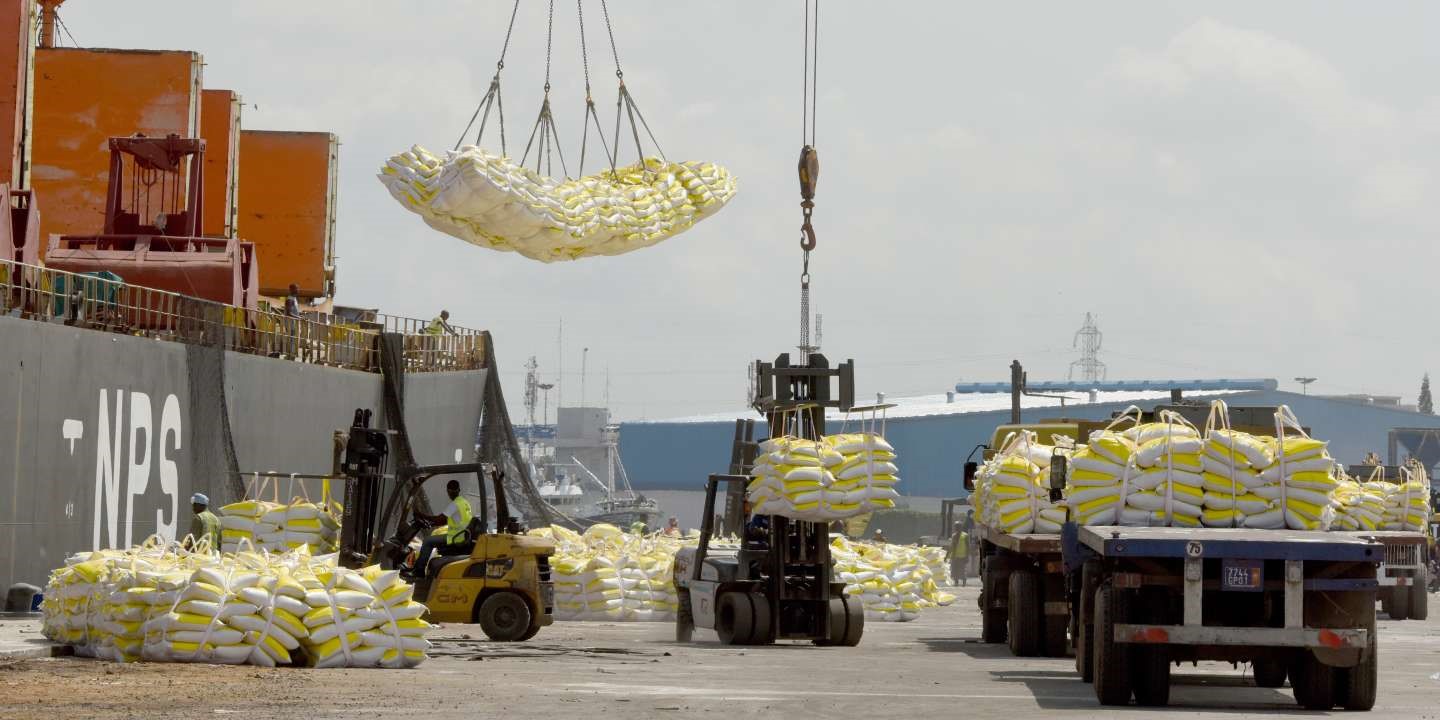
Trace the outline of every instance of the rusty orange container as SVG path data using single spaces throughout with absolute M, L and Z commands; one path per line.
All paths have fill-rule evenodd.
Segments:
M 39 48 L 35 52 L 33 132 L 31 183 L 44 207 L 40 229 L 42 239 L 55 235 L 93 235 L 103 228 L 110 159 L 106 150 L 109 138 L 134 135 L 196 137 L 198 130 L 201 101 L 202 56 L 195 52 L 61 48 Z
M 275 298 L 288 294 L 288 284 L 295 283 L 304 298 L 332 296 L 338 161 L 338 140 L 332 133 L 243 130 L 240 142 L 239 214 L 236 235 L 256 245 L 261 294 Z
M 34 51 L 34 0 L 0 0 L 0 182 L 15 188 L 25 188 L 28 183 L 28 116 L 31 108 L 30 97 L 30 67 Z
M 233 237 L 236 211 L 241 104 L 240 96 L 233 91 L 205 89 L 202 93 L 202 106 L 200 120 L 201 137 L 206 141 L 206 153 L 204 166 L 203 203 L 201 234 L 212 237 Z

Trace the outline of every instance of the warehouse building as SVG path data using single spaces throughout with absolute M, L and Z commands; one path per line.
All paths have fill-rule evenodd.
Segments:
M 902 480 L 897 489 L 907 496 L 932 498 L 962 496 L 961 472 L 964 459 L 975 446 L 988 442 L 996 426 L 1010 421 L 1010 394 L 993 392 L 967 392 L 963 385 L 959 393 L 885 400 L 896 404 L 884 421 L 885 436 L 897 449 Z M 1329 441 L 1332 455 L 1343 464 L 1358 464 L 1368 452 L 1391 456 L 1391 430 L 1402 429 L 1391 461 L 1400 461 L 1413 452 L 1431 462 L 1431 449 L 1440 453 L 1440 442 L 1430 441 L 1438 447 L 1406 447 L 1407 439 L 1439 438 L 1440 418 L 1358 398 L 1329 398 L 1279 391 L 1270 380 L 1252 390 L 1213 390 L 1202 384 L 1190 385 L 1185 399 L 1205 401 L 1221 396 L 1232 406 L 1288 405 L 1315 437 Z M 701 489 L 707 474 L 727 471 L 736 418 L 758 418 L 758 413 L 735 412 L 662 421 L 624 422 L 620 432 L 621 451 L 632 485 L 640 491 Z M 1147 410 L 1171 400 L 1163 382 L 1144 388 L 1082 392 L 1076 402 L 1044 397 L 1022 397 L 1022 420 L 1028 422 L 1061 417 L 1080 419 L 1105 419 L 1133 404 Z M 831 414 L 832 431 L 846 424 L 853 431 L 867 419 Z M 765 432 L 762 420 L 756 432 Z

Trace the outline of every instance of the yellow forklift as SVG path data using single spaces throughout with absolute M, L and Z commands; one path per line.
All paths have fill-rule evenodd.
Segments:
M 516 517 L 510 517 L 503 472 L 488 463 L 462 463 L 425 466 L 404 464 L 392 475 L 385 474 L 389 453 L 388 432 L 371 427 L 371 411 L 357 408 L 350 431 L 336 433 L 336 468 L 346 481 L 340 536 L 339 564 L 355 568 L 377 563 L 388 569 L 404 568 L 410 557 L 412 541 L 436 528 L 418 512 L 426 482 L 441 476 L 475 474 L 482 497 L 460 543 L 443 546 L 428 563 L 425 575 L 416 585 L 414 598 L 429 608 L 428 619 L 436 622 L 477 623 L 492 641 L 525 641 L 553 622 L 554 591 L 548 562 L 556 547 L 549 540 L 525 535 Z M 496 518 L 495 530 L 490 530 L 486 475 L 488 471 Z

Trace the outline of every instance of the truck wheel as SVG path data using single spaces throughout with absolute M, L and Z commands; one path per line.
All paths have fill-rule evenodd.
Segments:
M 1392 620 L 1406 620 L 1411 617 L 1410 610 L 1411 593 L 1409 586 L 1402 587 L 1397 586 L 1391 589 L 1390 615 Z
M 1161 707 L 1169 704 L 1171 666 L 1168 648 L 1164 645 L 1152 644 L 1131 645 L 1132 686 L 1136 702 L 1139 706 Z M 1147 589 L 1140 592 L 1136 606 L 1132 608 L 1132 616 L 1151 624 L 1165 624 L 1166 619 L 1164 610 L 1166 599 L 1163 591 L 1157 593 Z
M 1411 593 L 1409 611 L 1410 618 L 1422 621 L 1428 619 L 1428 597 L 1429 575 L 1428 570 L 1423 567 L 1418 569 L 1414 578 L 1415 584 L 1409 589 Z
M 537 635 L 541 627 L 538 623 L 534 623 L 520 638 L 519 636 L 518 641 L 528 641 Z
M 1041 654 L 1043 641 L 1041 637 L 1043 617 L 1039 611 L 1044 602 L 1036 573 L 1030 570 L 1015 570 L 1009 575 L 1007 604 L 1009 648 L 1015 657 L 1034 657 Z
M 844 638 L 841 644 L 848 647 L 853 647 L 859 644 L 863 635 L 865 623 L 864 607 L 859 599 L 846 597 L 841 600 L 845 609 L 846 621 L 845 625 L 846 629 Z
M 499 592 L 489 596 L 482 602 L 477 611 L 477 620 L 483 632 L 493 641 L 507 642 L 521 640 L 532 624 L 532 615 L 528 603 L 520 595 L 510 592 Z
M 982 623 L 982 642 L 992 644 L 1007 642 L 1007 612 L 1005 608 L 998 609 L 994 608 L 996 596 L 1006 593 L 1006 588 L 1000 588 L 998 580 L 999 573 L 988 567 L 989 562 L 983 572 L 982 589 L 980 596 Z
M 1366 655 L 1358 664 L 1349 668 L 1335 669 L 1335 703 L 1350 711 L 1368 711 L 1372 709 L 1376 700 L 1378 683 L 1378 639 L 1374 622 L 1372 617 L 1367 628 L 1368 632 Z
M 749 598 L 753 611 L 753 617 L 752 636 L 748 644 L 759 645 L 769 645 L 774 643 L 775 639 L 773 632 L 771 613 L 771 607 L 765 595 L 758 592 L 750 592 Z
M 1078 609 L 1072 608 L 1072 612 L 1077 612 L 1075 647 L 1077 669 L 1083 682 L 1092 683 L 1094 678 L 1091 639 L 1093 632 L 1093 601 L 1098 580 L 1099 564 L 1093 561 L 1087 561 L 1082 567 L 1082 576 Z
M 1308 710 L 1329 710 L 1335 705 L 1335 669 L 1322 663 L 1309 650 L 1301 650 L 1289 670 L 1289 676 L 1297 703 Z
M 1039 610 L 1043 629 L 1042 646 L 1043 655 L 1047 657 L 1066 657 L 1069 650 L 1069 623 L 1070 619 L 1068 615 L 1049 615 L 1045 607 L 1052 602 L 1066 602 L 1066 597 L 1063 585 L 1064 581 L 1063 576 L 1056 574 L 1041 575 L 1045 592 Z
M 1282 688 L 1286 680 L 1287 670 L 1285 662 L 1278 660 L 1267 660 L 1257 659 L 1252 661 L 1252 668 L 1254 681 L 1257 687 L 1264 688 Z
M 732 591 L 721 594 L 716 611 L 716 631 L 722 644 L 729 645 L 743 645 L 749 643 L 753 632 L 753 612 L 748 594 Z
M 1094 603 L 1094 635 L 1092 645 L 1094 669 L 1094 687 L 1097 698 L 1102 705 L 1128 705 L 1132 692 L 1128 644 L 1114 642 L 1114 625 L 1128 619 L 1129 603 L 1125 592 L 1114 588 L 1110 581 L 1105 580 L 1096 588 Z
M 677 591 L 676 643 L 690 643 L 693 638 L 694 626 L 693 609 L 691 605 L 689 590 L 681 590 Z

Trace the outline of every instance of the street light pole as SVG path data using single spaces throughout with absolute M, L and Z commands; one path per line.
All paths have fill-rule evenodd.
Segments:
M 1314 377 L 1295 377 L 1294 381 L 1302 385 L 1302 394 L 1309 396 L 1308 395 L 1308 386 L 1318 379 Z

